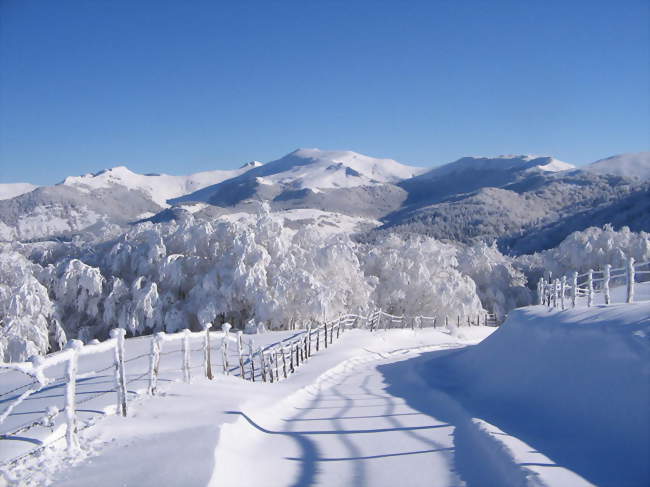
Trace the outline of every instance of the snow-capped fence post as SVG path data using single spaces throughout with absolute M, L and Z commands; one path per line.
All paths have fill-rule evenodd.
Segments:
M 275 375 L 276 381 L 279 381 L 279 374 L 278 355 L 278 349 L 276 348 L 274 348 L 273 356 L 275 371 Z
M 124 361 L 125 357 L 124 342 L 126 331 L 120 328 L 111 329 L 111 337 L 117 340 L 116 341 L 114 362 L 115 370 L 115 383 L 117 395 L 117 412 L 126 418 L 127 412 L 127 398 L 125 372 L 125 368 Z
M 627 263 L 627 270 L 626 274 L 627 280 L 627 296 L 626 303 L 632 303 L 634 299 L 634 292 L 635 270 L 634 265 L 635 259 L 632 257 L 630 257 Z
M 243 354 L 244 354 L 243 349 L 243 333 L 240 329 L 238 332 L 237 330 L 237 338 L 238 352 L 240 368 L 240 374 L 242 379 L 245 379 L 244 361 Z
M 445 315 L 445 326 L 448 330 L 449 326 L 449 322 L 448 317 L 449 316 Z
M 334 324 L 332 324 L 330 328 L 330 344 L 334 343 L 333 342 L 334 328 Z
M 539 305 L 543 304 L 543 294 L 542 296 L 543 290 L 543 281 L 544 281 L 543 277 L 538 280 L 537 285 L 537 304 Z
M 565 299 L 566 287 L 567 279 L 565 274 L 562 278 L 561 283 L 560 297 L 561 299 L 561 307 L 563 311 L 565 308 Z
M 593 281 L 593 271 L 594 270 L 590 269 L 588 270 L 587 279 L 588 294 L 587 305 L 589 307 L 591 307 L 593 303 L 594 292 Z
M 212 324 L 208 322 L 203 324 L 203 328 L 205 332 L 204 338 L 203 349 L 203 367 L 205 376 L 210 380 L 214 379 L 213 378 L 211 363 L 210 335 L 210 331 Z M 243 373 L 242 376 L 243 379 Z
M 572 307 L 575 308 L 576 304 L 577 293 L 578 285 L 578 272 L 574 270 L 572 278 Z
M 293 345 L 295 348 L 295 360 L 296 368 L 300 366 L 300 347 L 298 343 L 294 341 L 293 344 Z
M 460 327 L 461 320 L 460 319 L 460 315 L 457 315 L 457 327 Z
M 328 347 L 328 337 L 327 324 L 325 321 L 324 326 L 324 343 L 326 350 Z
M 342 316 L 340 313 L 339 316 L 337 326 L 337 332 L 336 337 L 337 341 L 339 339 L 341 326 L 342 320 Z
M 293 349 L 293 345 L 292 342 L 289 346 L 289 367 L 290 373 L 294 373 L 295 372 L 294 361 Z
M 151 341 L 149 375 L 149 381 L 148 394 L 152 395 L 156 394 L 160 362 L 160 354 L 164 338 L 164 332 L 159 332 L 151 337 Z
M 228 349 L 229 332 L 232 327 L 231 323 L 222 323 L 222 330 L 224 333 L 224 337 L 222 343 L 222 351 L 223 369 L 224 375 L 229 375 Z
M 610 290 L 611 268 L 611 264 L 606 264 L 605 266 L 604 273 L 603 290 L 605 303 L 606 305 L 610 304 L 611 299 L 610 296 Z
M 317 327 L 316 332 L 316 352 L 320 351 L 319 350 L 320 342 L 320 327 Z
M 304 338 L 303 336 L 303 361 L 307 360 L 308 356 L 308 337 L 307 334 Z
M 557 277 L 551 282 L 552 288 L 551 288 L 553 291 L 551 295 L 552 296 L 551 301 L 553 303 L 553 307 L 557 309 L 557 286 L 558 282 Z
M 66 348 L 71 350 L 71 354 L 67 364 L 66 373 L 65 405 L 66 423 L 66 440 L 68 453 L 73 453 L 79 446 L 77 434 L 76 401 L 76 382 L 78 358 L 79 351 L 83 346 L 83 342 L 73 339 L 68 342 Z
M 190 366 L 190 345 L 189 340 L 191 331 L 187 328 L 183 330 L 182 349 L 182 363 L 183 379 L 185 383 L 191 383 Z
M 255 383 L 255 375 L 254 354 L 254 346 L 253 341 L 251 338 L 248 342 L 248 351 L 249 359 L 251 370 L 251 381 Z

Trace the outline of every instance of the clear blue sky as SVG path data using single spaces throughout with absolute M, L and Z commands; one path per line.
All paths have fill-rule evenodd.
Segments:
M 648 150 L 650 128 L 649 19 L 648 0 L 534 1 L 286 1 L 0 0 L 0 182 L 27 181 L 49 185 L 71 174 L 81 174 L 124 163 L 134 171 L 182 174 L 203 170 L 234 167 L 253 159 L 271 161 L 299 147 L 352 150 L 430 167 L 466 155 L 496 155 L 506 153 L 550 154 L 578 165 L 621 152 Z

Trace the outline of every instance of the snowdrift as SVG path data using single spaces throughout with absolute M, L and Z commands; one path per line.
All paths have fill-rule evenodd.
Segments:
M 474 417 L 480 418 L 521 439 L 562 466 L 569 468 L 597 485 L 650 485 L 650 474 L 647 460 L 650 456 L 650 303 L 635 303 L 555 311 L 539 306 L 514 310 L 501 328 L 477 346 L 427 361 L 425 373 L 432 386 L 450 391 Z

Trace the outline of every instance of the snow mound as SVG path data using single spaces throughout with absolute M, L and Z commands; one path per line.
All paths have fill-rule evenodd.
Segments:
M 587 171 L 598 174 L 610 174 L 635 179 L 644 180 L 650 180 L 650 152 L 640 152 L 636 153 L 628 153 L 614 156 L 594 162 L 583 169 Z
M 650 400 L 648 359 L 650 355 L 650 303 L 636 303 L 554 311 L 540 306 L 516 309 L 497 331 L 477 346 L 460 352 L 451 357 L 431 360 L 427 365 L 431 381 L 444 383 L 443 387 L 452 388 L 463 398 L 464 406 L 476 416 L 521 439 L 538 451 L 597 485 L 649 485 L 650 477 L 647 460 L 650 456 Z
M 0 185 L 0 200 L 10 199 L 15 197 L 32 191 L 38 187 L 30 183 L 4 183 Z
M 260 165 L 256 160 L 234 170 L 218 170 L 201 172 L 185 176 L 176 176 L 164 174 L 149 174 L 145 175 L 136 173 L 123 166 L 119 166 L 96 173 L 73 177 L 68 177 L 60 184 L 73 187 L 90 194 L 93 190 L 109 188 L 114 185 L 119 185 L 132 190 L 141 191 L 148 195 L 155 203 L 162 207 L 168 207 L 167 200 L 179 197 L 206 187 L 240 175 L 249 170 Z

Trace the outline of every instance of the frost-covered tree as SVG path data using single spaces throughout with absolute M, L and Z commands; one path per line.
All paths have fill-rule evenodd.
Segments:
M 7 361 L 24 361 L 33 355 L 44 354 L 50 349 L 50 333 L 54 342 L 65 343 L 65 336 L 60 328 L 52 319 L 54 311 L 53 304 L 48 295 L 46 287 L 41 284 L 36 277 L 39 271 L 39 266 L 30 262 L 20 254 L 3 246 L 0 250 L 0 360 Z
M 478 294 L 484 307 L 501 317 L 514 308 L 531 304 L 533 296 L 531 292 L 526 286 L 527 280 L 524 273 L 514 267 L 511 259 L 501 253 L 495 243 L 488 245 L 482 242 L 471 246 L 459 246 L 458 256 L 459 264 L 459 270 L 464 274 L 472 278 L 476 284 Z
M 452 246 L 427 237 L 414 235 L 404 238 L 397 235 L 387 235 L 371 248 L 361 250 L 364 271 L 374 289 L 371 297 L 374 305 L 392 314 L 402 314 L 435 316 L 442 320 L 447 316 L 473 316 L 484 310 L 476 293 L 476 287 L 471 278 L 460 273 L 456 256 L 456 249 Z

